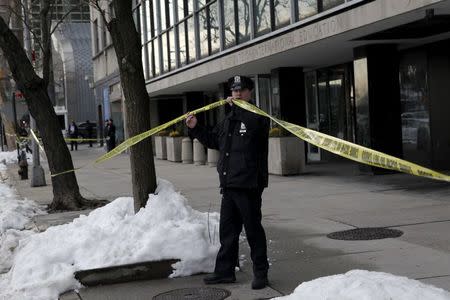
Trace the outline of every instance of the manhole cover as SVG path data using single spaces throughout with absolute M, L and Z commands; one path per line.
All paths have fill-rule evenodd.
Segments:
M 232 294 L 227 290 L 219 288 L 197 287 L 199 288 L 185 288 L 172 290 L 158 295 L 153 297 L 153 300 L 176 300 L 180 299 L 185 300 L 221 300 L 227 298 Z
M 327 235 L 328 238 L 339 240 L 371 240 L 389 238 L 393 238 L 400 237 L 403 233 L 402 231 L 394 229 L 380 228 L 358 228 L 356 229 L 348 230 L 346 231 L 334 232 Z

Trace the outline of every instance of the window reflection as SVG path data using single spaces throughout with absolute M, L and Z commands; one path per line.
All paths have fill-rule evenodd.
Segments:
M 218 5 L 217 0 L 216 2 L 211 4 L 208 9 L 209 11 L 209 24 L 210 32 L 211 54 L 218 52 L 220 48 L 220 41 L 219 28 Z
M 262 1 L 257 1 L 255 4 L 255 14 L 256 18 L 255 23 L 255 28 L 256 34 L 257 36 L 270 32 L 271 28 L 270 19 L 270 5 L 269 0 L 260 0 Z
M 184 0 L 187 1 L 187 6 L 188 12 L 186 13 L 191 14 L 192 14 L 194 10 L 193 7 L 193 1 L 195 0 Z
M 197 6 L 200 10 L 200 8 L 204 7 L 207 1 L 205 0 L 194 0 L 197 1 L 197 5 L 199 6 Z M 231 0 L 227 0 L 229 1 Z
M 148 66 L 147 60 L 148 62 L 147 49 L 147 45 L 144 45 L 142 48 L 142 52 L 143 66 L 143 70 L 145 79 L 149 79 Z
M 167 27 L 166 10 L 165 1 L 160 1 L 159 5 L 160 7 L 161 26 L 161 31 L 164 31 Z
M 140 11 L 140 23 L 141 29 L 140 27 L 141 39 L 141 43 L 145 43 L 147 41 L 146 36 L 146 27 L 147 29 L 145 14 L 145 8 L 144 6 L 140 6 L 139 13 Z
M 156 32 L 155 27 L 153 22 L 154 18 L 152 18 L 151 2 L 149 1 L 145 1 L 145 11 L 146 15 L 147 33 L 148 39 L 149 39 L 155 36 Z
M 149 78 L 153 77 L 154 67 L 153 49 L 153 42 L 149 42 L 147 45 L 148 57 Z
M 200 42 L 199 40 L 200 50 L 200 57 L 202 58 L 207 56 L 208 54 L 208 32 L 207 30 L 208 26 L 207 13 L 206 9 L 202 9 L 198 14 L 199 18 L 199 36 Z
M 153 42 L 154 61 L 154 72 L 155 76 L 159 75 L 161 73 L 160 70 L 160 58 L 158 42 L 158 38 L 156 38 Z
M 323 10 L 326 10 L 332 8 L 341 4 L 345 3 L 345 0 L 323 0 Z
M 178 27 L 179 45 L 180 64 L 184 66 L 187 62 L 187 58 L 186 41 L 186 33 L 185 28 L 186 24 L 185 22 L 181 22 Z
M 285 26 L 289 24 L 290 24 L 291 15 L 290 17 L 291 11 L 290 0 L 276 0 L 278 1 L 274 1 L 275 15 L 275 28 L 277 29 Z
M 172 26 L 174 23 L 173 5 L 174 0 L 168 0 L 168 8 L 167 6 L 168 11 L 168 15 L 169 19 L 168 20 L 169 26 Z
M 176 60 L 175 55 L 176 57 L 175 41 L 174 30 L 173 28 L 168 31 L 169 45 L 169 60 L 170 70 L 174 70 L 176 66 Z
M 158 3 L 157 5 L 158 0 L 153 0 L 152 3 L 153 16 L 153 20 L 155 20 L 154 25 L 154 33 L 155 37 L 156 35 L 159 30 L 159 23 L 157 17 L 157 13 Z
M 179 21 L 183 19 L 185 16 L 185 11 L 184 0 L 178 0 L 177 4 L 178 14 L 178 19 Z
M 238 43 L 242 43 L 249 40 L 250 38 L 250 23 L 251 25 L 250 18 L 250 0 L 239 0 L 237 1 L 238 5 L 238 28 L 239 30 Z
M 403 56 L 400 62 L 400 86 L 401 108 L 402 136 L 404 157 L 418 163 L 429 164 L 429 157 L 428 153 L 431 148 L 429 109 L 429 101 L 428 76 L 427 71 L 428 67 L 427 60 L 427 55 L 425 51 L 422 52 L 418 51 L 409 53 Z
M 188 52 L 189 56 L 188 57 L 188 61 L 191 62 L 195 61 L 196 57 L 195 42 L 194 23 L 194 21 L 193 17 L 191 17 L 187 19 L 188 29 Z
M 161 55 L 163 64 L 162 69 L 162 71 L 163 73 L 168 71 L 169 69 L 169 63 L 168 50 L 168 46 L 167 33 L 165 33 L 161 35 L 162 48 L 162 52 Z
M 317 14 L 318 10 L 318 5 L 317 0 L 299 0 L 298 4 L 299 18 L 301 20 L 310 16 Z
M 224 1 L 224 25 L 225 39 L 224 44 L 226 49 L 227 48 L 233 46 L 236 44 L 236 33 L 234 13 L 235 12 L 234 3 L 233 1 Z

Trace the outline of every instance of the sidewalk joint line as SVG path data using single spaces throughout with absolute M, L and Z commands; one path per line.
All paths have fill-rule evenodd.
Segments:
M 450 222 L 450 219 L 446 219 L 448 220 L 441 220 L 435 221 L 423 222 L 413 223 L 407 224 L 395 225 L 384 227 L 385 228 L 403 227 L 407 226 L 422 225 L 426 224 L 441 223 Z
M 360 228 L 358 226 L 352 225 L 352 224 L 337 220 L 330 218 L 325 218 L 325 219 L 338 223 L 342 224 L 356 228 Z

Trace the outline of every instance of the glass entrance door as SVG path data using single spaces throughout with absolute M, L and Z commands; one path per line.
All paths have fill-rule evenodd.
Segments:
M 351 102 L 351 83 L 348 79 L 348 75 L 349 71 L 346 65 L 337 66 L 310 72 L 305 74 L 305 85 L 307 110 L 307 127 L 338 138 L 349 141 L 353 141 L 353 128 Z M 326 151 L 322 151 L 317 147 L 308 144 L 308 151 L 307 155 L 308 161 L 326 161 L 340 159 L 336 156 Z

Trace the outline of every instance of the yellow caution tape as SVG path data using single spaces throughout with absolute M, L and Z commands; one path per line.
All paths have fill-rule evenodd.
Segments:
M 322 133 L 294 124 L 280 120 L 270 115 L 253 105 L 245 101 L 239 100 L 232 101 L 240 107 L 249 111 L 269 118 L 299 138 L 318 147 L 354 161 L 365 164 L 432 179 L 450 182 L 450 176 L 435 171 L 381 152 L 365 147 Z M 189 114 L 195 114 L 209 110 L 223 105 L 228 102 L 225 100 L 220 100 L 178 117 L 164 124 L 158 126 L 128 139 L 109 152 L 95 160 L 96 164 L 110 159 L 121 153 L 133 145 L 137 144 L 144 139 L 181 121 L 184 121 Z M 52 177 L 71 172 L 75 170 L 69 170 L 67 171 L 52 175 Z
M 30 132 L 33 138 L 38 145 L 40 147 L 41 151 L 45 153 L 44 149 L 41 144 L 39 140 L 32 129 L 30 129 Z
M 190 114 L 195 114 L 213 109 L 226 103 L 225 99 L 218 101 L 178 117 L 164 124 L 158 126 L 128 139 L 123 142 L 115 148 L 109 152 L 97 159 L 94 163 L 99 163 L 107 160 L 121 153 L 131 146 L 136 144 L 146 138 L 179 122 L 184 121 L 186 117 Z
M 343 157 L 362 163 L 369 165 L 392 170 L 423 177 L 450 182 L 450 176 L 438 172 L 375 150 L 365 147 L 328 135 L 284 121 L 275 118 L 250 103 L 241 100 L 237 100 L 233 102 L 242 108 L 252 112 L 269 118 L 293 134 L 309 143 Z

